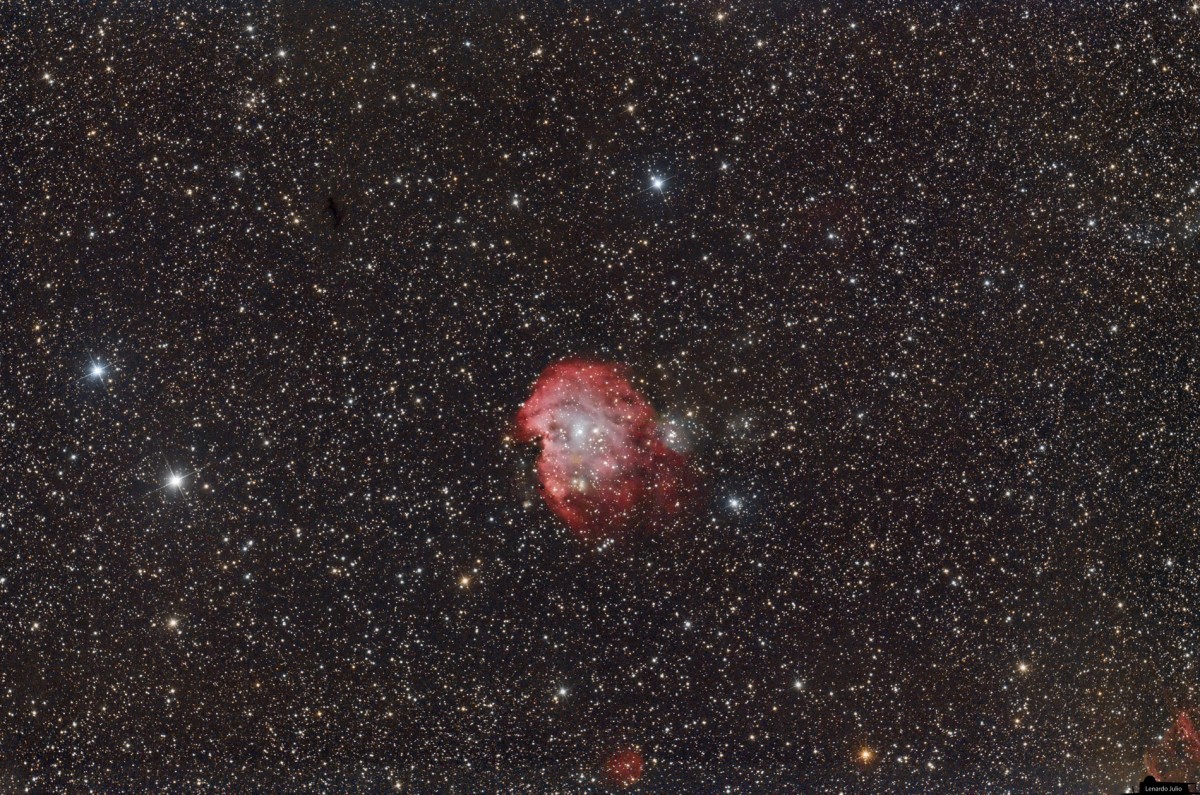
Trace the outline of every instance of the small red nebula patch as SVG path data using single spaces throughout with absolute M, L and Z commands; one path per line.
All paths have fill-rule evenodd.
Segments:
M 653 526 L 678 513 L 688 489 L 689 475 L 685 455 L 666 446 L 654 408 L 631 384 L 625 368 L 619 364 L 570 359 L 547 367 L 535 382 L 532 393 L 516 416 L 517 438 L 525 442 L 540 440 L 542 448 L 536 467 L 542 493 L 550 509 L 582 538 L 598 539 Z
M 1195 781 L 1200 774 L 1200 733 L 1195 724 L 1191 710 L 1182 709 L 1177 712 L 1174 723 L 1164 734 L 1161 742 L 1145 753 L 1145 764 L 1148 773 L 1161 781 Z
M 606 773 L 610 780 L 623 787 L 628 787 L 637 783 L 642 776 L 644 768 L 644 758 L 638 749 L 624 749 L 613 754 L 606 763 L 605 767 Z

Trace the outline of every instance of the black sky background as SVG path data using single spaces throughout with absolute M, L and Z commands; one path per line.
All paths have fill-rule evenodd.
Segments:
M 0 296 L 0 783 L 35 792 L 603 792 L 603 759 L 626 746 L 646 755 L 640 792 L 1115 792 L 1143 775 L 1142 757 L 1196 690 L 1197 271 L 1197 15 L 1186 3 L 1045 4 L 763 4 L 14 4 L 4 11 L 0 121 L 6 137 Z M 545 365 L 574 356 L 626 363 L 661 414 L 687 422 L 706 497 L 679 527 L 594 549 L 561 526 L 531 487 L 535 449 L 510 442 L 511 420 Z M 186 473 L 184 489 L 163 488 L 171 472 Z

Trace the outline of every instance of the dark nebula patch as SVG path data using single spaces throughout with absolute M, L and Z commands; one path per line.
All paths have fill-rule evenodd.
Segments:
M 334 196 L 329 196 L 325 205 L 327 214 L 333 227 L 337 228 L 341 226 L 344 218 L 345 212 L 343 207 Z

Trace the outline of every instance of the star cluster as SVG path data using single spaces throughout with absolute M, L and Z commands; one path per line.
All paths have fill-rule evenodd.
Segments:
M 6 8 L 0 107 L 5 145 L 0 306 L 0 790 L 7 792 L 984 792 L 1115 793 L 1144 776 L 1146 756 L 1197 702 L 1197 527 L 1200 174 L 1200 13 L 1187 3 L 916 2 L 907 3 L 16 3 Z M 666 446 L 686 451 L 705 495 L 681 529 L 589 542 L 574 535 L 537 495 L 534 449 L 512 438 L 512 419 L 546 366 L 575 357 L 621 364 L 659 416 Z

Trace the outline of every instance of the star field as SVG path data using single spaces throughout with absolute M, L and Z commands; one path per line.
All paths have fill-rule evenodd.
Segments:
M 5 8 L 0 113 L 5 140 L 0 251 L 0 792 L 529 793 L 1115 793 L 1135 785 L 1151 758 L 1200 776 L 1200 760 L 1153 748 L 1187 735 L 1197 706 L 1200 297 L 1200 12 L 1188 3 L 914 3 L 152 3 L 17 3 Z M 673 525 L 596 540 L 573 534 L 538 492 L 536 446 L 521 443 L 514 420 L 543 370 L 575 358 L 623 366 L 663 428 L 662 456 L 686 456 L 700 486 Z

